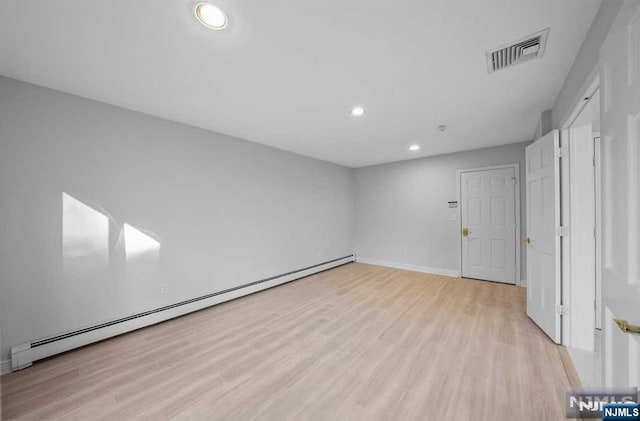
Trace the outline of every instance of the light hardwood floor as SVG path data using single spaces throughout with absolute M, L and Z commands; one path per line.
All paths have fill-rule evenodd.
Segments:
M 354 263 L 36 363 L 33 367 L 2 377 L 4 419 L 119 420 L 135 419 L 218 420 L 377 420 L 564 420 L 564 391 L 569 384 L 558 348 L 525 315 L 525 290 L 514 286 L 411 272 Z

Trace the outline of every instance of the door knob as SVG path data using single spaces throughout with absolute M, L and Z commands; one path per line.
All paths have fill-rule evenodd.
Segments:
M 466 237 L 469 235 L 469 228 L 466 228 L 466 227 L 462 229 L 462 234 L 465 238 Z
M 629 324 L 626 320 L 614 319 L 614 320 L 618 326 L 623 332 L 636 334 L 640 334 L 640 326 L 634 325 Z
M 527 236 L 522 239 L 522 242 L 526 244 L 530 244 L 531 242 L 531 241 L 530 237 Z

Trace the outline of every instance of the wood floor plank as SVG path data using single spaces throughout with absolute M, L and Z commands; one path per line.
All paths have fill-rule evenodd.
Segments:
M 172 420 L 387 420 L 462 419 L 485 420 L 564 420 L 564 392 L 569 383 L 560 349 L 525 316 L 525 290 L 515 286 L 406 271 L 353 263 L 54 357 L 19 372 L 1 376 L 3 419 L 48 420 L 121 420 L 125 419 Z

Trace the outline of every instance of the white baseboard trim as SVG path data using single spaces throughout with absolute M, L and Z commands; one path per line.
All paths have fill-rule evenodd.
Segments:
M 432 274 L 454 277 L 460 277 L 459 271 L 439 268 L 395 262 L 388 261 L 357 256 L 356 258 L 356 262 L 361 263 L 382 266 L 418 272 Z
M 242 286 L 196 298 L 148 312 L 128 317 L 99 325 L 57 336 L 33 341 L 15 346 L 11 348 L 11 359 L 10 370 L 15 371 L 31 366 L 35 361 L 122 334 L 206 308 L 221 303 L 289 282 L 354 261 L 354 256 L 350 255 L 277 276 L 253 282 Z
M 9 360 L 2 360 L 4 361 L 0 361 L 0 375 L 8 373 L 11 371 L 11 361 Z
M 527 281 L 526 279 L 521 279 L 519 285 L 521 287 L 525 287 L 526 289 Z

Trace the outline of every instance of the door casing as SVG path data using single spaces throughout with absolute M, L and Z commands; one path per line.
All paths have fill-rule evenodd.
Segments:
M 573 323 L 580 323 L 572 313 L 572 288 L 575 287 L 572 282 L 571 259 L 571 236 L 563 236 L 561 240 L 561 303 L 568 308 L 568 314 L 561 316 L 561 345 L 569 347 L 573 347 L 572 340 Z M 576 98 L 570 112 L 560 123 L 560 147 L 567 147 L 569 156 L 571 152 L 570 138 L 572 126 L 587 104 L 590 99 L 600 88 L 600 79 L 599 70 L 596 66 L 586 80 L 580 94 Z M 562 224 L 571 227 L 571 187 L 570 166 L 568 161 L 561 161 L 561 217 Z M 596 228 L 598 225 L 598 218 L 601 214 L 598 212 L 596 216 Z M 600 241 L 599 232 L 596 232 L 596 242 Z M 597 286 L 594 284 L 594 294 Z M 599 116 L 602 120 L 602 111 Z M 597 208 L 601 203 L 596 203 Z M 602 252 L 598 247 L 597 252 Z

